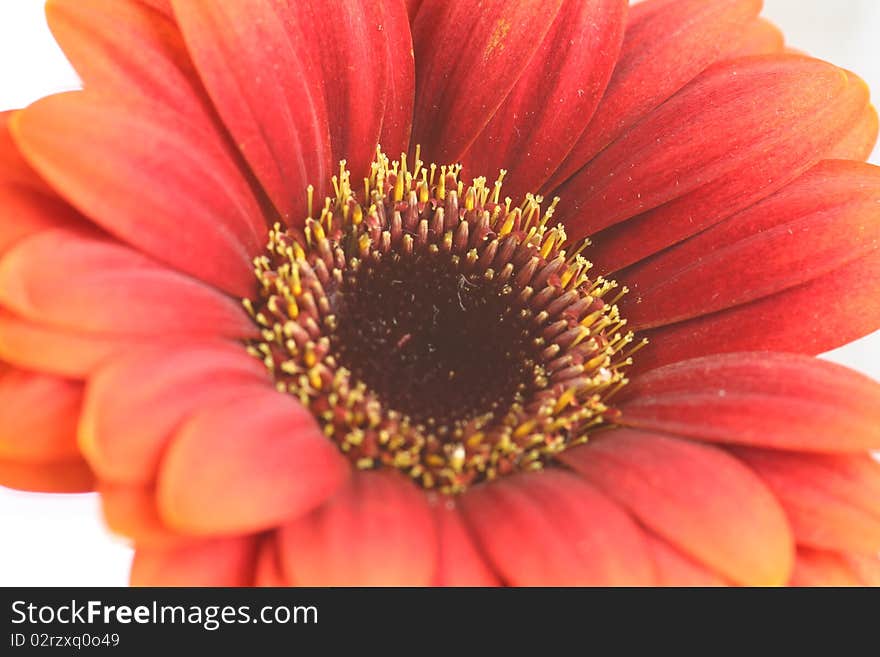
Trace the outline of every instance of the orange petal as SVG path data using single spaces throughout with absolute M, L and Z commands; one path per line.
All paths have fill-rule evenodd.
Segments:
M 759 18 L 749 24 L 734 48 L 725 54 L 727 58 L 783 52 L 785 46 L 783 33 L 771 22 L 763 18 Z
M 168 348 L 141 348 L 115 359 L 92 376 L 88 385 L 79 429 L 80 447 L 100 476 L 112 482 L 147 483 L 155 478 L 161 456 L 173 434 L 186 419 L 203 408 L 229 403 L 244 395 L 273 390 L 262 363 L 248 354 L 240 344 L 207 342 Z
M 23 462 L 16 460 L 0 460 L 0 485 L 24 491 L 52 493 L 82 493 L 94 490 L 95 481 L 93 473 L 86 462 L 79 457 L 71 460 L 57 461 L 36 464 Z
M 792 453 L 746 448 L 739 448 L 733 452 L 757 472 L 780 501 L 788 516 L 798 543 L 818 548 L 869 553 L 880 553 L 880 464 L 868 455 L 827 455 Z
M 787 581 L 791 571 L 794 547 L 792 536 L 782 508 L 758 477 L 734 458 L 719 449 L 652 433 L 620 429 L 560 455 L 560 459 L 633 514 L 640 522 L 693 559 L 737 583 L 754 586 L 781 585 Z
M 653 565 L 643 532 L 622 509 L 582 479 L 557 469 L 506 477 L 473 488 L 462 497 L 462 507 L 465 518 L 482 551 L 491 561 L 493 568 L 507 584 L 515 586 L 642 586 L 654 583 Z
M 768 352 L 740 352 L 698 358 L 665 366 L 637 376 L 624 390 L 617 405 L 621 412 L 618 423 L 626 426 L 709 441 L 813 452 L 857 452 L 880 448 L 880 383 L 845 367 L 805 356 Z
M 195 586 L 252 586 L 257 544 L 256 537 L 244 536 L 239 537 L 209 540 L 172 548 L 137 548 L 132 565 L 130 580 L 131 586 L 167 586 L 172 587 Z
M 412 28 L 416 70 L 416 87 L 413 144 L 420 144 L 431 161 L 456 162 L 487 124 L 513 88 L 555 21 L 563 0 L 547 0 L 541 3 L 523 2 L 519 0 L 484 0 L 477 5 L 472 2 L 449 2 L 445 0 L 423 0 Z M 462 38 L 467 34 L 467 47 L 462 49 Z
M 250 259 L 265 247 L 266 223 L 244 177 L 213 134 L 169 108 L 132 99 L 121 100 L 87 92 L 72 92 L 44 98 L 14 117 L 13 133 L 25 157 L 67 200 L 106 230 L 160 261 L 240 297 L 249 295 L 255 285 Z
M 399 473 L 386 471 L 356 472 L 349 485 L 316 511 L 282 527 L 279 535 L 281 558 L 286 581 L 299 586 L 424 586 L 430 584 L 436 568 L 437 538 L 431 513 L 424 492 Z
M 478 551 L 454 501 L 450 500 L 444 496 L 439 496 L 433 508 L 439 543 L 437 569 L 432 586 L 498 586 L 500 582 L 497 576 L 493 573 L 484 556 Z
M 267 529 L 285 520 L 299 517 L 326 501 L 345 481 L 350 471 L 350 465 L 331 441 L 325 436 L 309 411 L 290 395 L 280 393 L 268 387 L 235 401 L 206 408 L 195 414 L 178 431 L 163 457 L 158 478 L 158 498 L 160 514 L 169 526 L 191 534 L 216 534 L 239 533 Z
M 877 142 L 878 134 L 878 114 L 876 108 L 872 105 L 867 105 L 856 123 L 837 145 L 833 147 L 826 157 L 830 158 L 848 159 L 862 161 L 867 160 L 872 153 Z
M 37 232 L 53 228 L 82 226 L 85 222 L 80 215 L 56 197 L 52 197 L 28 187 L 13 183 L 0 183 L 0 206 L 5 220 L 0 221 L 0 256 L 20 240 Z
M 649 547 L 653 558 L 657 574 L 658 585 L 669 587 L 716 587 L 727 586 L 726 582 L 719 575 L 688 558 L 665 541 L 647 532 Z
M 136 345 L 137 340 L 72 332 L 27 321 L 0 307 L 0 359 L 24 368 L 71 378 L 85 378 L 89 373 L 116 353 L 122 352 Z
M 53 192 L 27 163 L 19 151 L 12 138 L 9 128 L 9 124 L 13 117 L 19 110 L 0 111 L 0 183 L 20 185 L 51 196 Z
M 53 461 L 74 460 L 79 456 L 76 443 L 76 429 L 83 395 L 81 383 L 40 374 L 13 369 L 0 372 L 0 460 L 16 460 L 36 464 Z
M 147 6 L 140 0 L 47 0 L 46 11 L 48 23 L 56 40 L 77 72 L 85 88 L 121 98 L 140 99 L 174 109 L 199 125 L 202 130 L 217 132 L 211 115 L 210 103 L 201 85 L 178 29 L 169 15 Z
M 10 310 L 32 320 L 78 331 L 131 336 L 157 335 L 164 336 L 197 335 L 242 338 L 253 334 L 257 329 L 237 301 L 202 283 L 173 271 L 114 241 L 88 237 L 69 230 L 56 229 L 42 232 L 21 242 L 0 260 L 0 302 Z
M 140 547 L 153 548 L 167 548 L 189 542 L 194 542 L 195 538 L 174 532 L 164 524 L 158 514 L 155 489 L 150 487 L 116 485 L 103 482 L 98 486 L 105 520 L 111 530 L 131 540 Z

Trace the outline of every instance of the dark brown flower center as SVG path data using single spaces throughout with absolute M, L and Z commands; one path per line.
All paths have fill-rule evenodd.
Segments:
M 522 469 L 537 469 L 568 446 L 586 441 L 589 431 L 614 417 L 606 401 L 626 381 L 621 371 L 635 349 L 613 302 L 614 282 L 586 277 L 589 264 L 577 253 L 568 253 L 563 227 L 551 225 L 553 204 L 542 213 L 542 198 L 529 196 L 519 207 L 500 197 L 501 179 L 490 187 L 482 177 L 465 187 L 458 166 L 407 169 L 405 159 L 392 163 L 380 153 L 365 184 L 363 202 L 354 192 L 344 165 L 333 181 L 336 197 L 327 199 L 318 218 L 307 218 L 303 231 L 274 227 L 266 254 L 255 261 L 261 292 L 258 298 L 243 302 L 263 333 L 248 349 L 265 362 L 279 389 L 294 395 L 311 410 L 327 434 L 360 468 L 395 467 L 426 487 L 454 494 L 473 483 Z

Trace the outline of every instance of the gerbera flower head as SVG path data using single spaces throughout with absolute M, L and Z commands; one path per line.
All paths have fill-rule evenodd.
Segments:
M 137 547 L 131 580 L 138 584 L 467 584 L 750 585 L 876 583 L 880 580 L 880 467 L 869 452 L 880 447 L 880 384 L 813 356 L 880 328 L 880 171 L 865 162 L 877 138 L 877 115 L 856 75 L 788 49 L 755 0 L 605 0 L 379 1 L 50 0 L 49 23 L 83 81 L 84 90 L 51 96 L 3 117 L 0 153 L 0 482 L 34 490 L 100 491 L 108 524 Z

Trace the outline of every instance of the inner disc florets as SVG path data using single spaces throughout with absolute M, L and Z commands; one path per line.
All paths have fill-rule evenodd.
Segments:
M 538 469 L 566 447 L 586 441 L 588 431 L 614 418 L 607 398 L 627 382 L 621 371 L 639 345 L 621 353 L 632 341 L 612 299 L 604 300 L 616 283 L 587 277 L 590 264 L 576 250 L 568 254 L 563 226 L 549 226 L 555 201 L 542 213 L 542 197 L 529 195 L 518 208 L 500 198 L 503 173 L 491 187 L 480 177 L 465 187 L 460 166 L 426 167 L 417 159 L 411 172 L 404 157 L 393 163 L 379 151 L 359 202 L 343 162 L 333 181 L 335 197 L 326 199 L 317 219 L 310 215 L 301 231 L 274 226 L 265 255 L 254 260 L 261 290 L 257 299 L 243 301 L 263 336 L 247 348 L 269 368 L 279 390 L 295 395 L 311 410 L 327 434 L 359 468 L 395 467 L 426 487 L 454 494 L 474 483 L 518 470 Z

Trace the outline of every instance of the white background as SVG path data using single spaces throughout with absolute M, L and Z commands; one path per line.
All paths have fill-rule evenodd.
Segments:
M 106 531 L 100 518 L 98 501 L 94 495 L 59 496 L 21 493 L 0 488 L 0 518 L 3 528 L 0 537 L 0 585 L 126 585 L 131 552 L 123 542 Z M 880 0 L 765 0 L 765 15 L 785 30 L 788 44 L 861 74 L 875 91 L 876 99 L 880 94 Z M 44 95 L 78 87 L 78 80 L 51 37 L 44 20 L 41 0 L 0 0 L 0 110 L 22 107 Z M 829 359 L 845 364 L 880 379 L 880 336 L 880 332 L 828 354 Z M 872 162 L 880 161 L 876 150 Z

